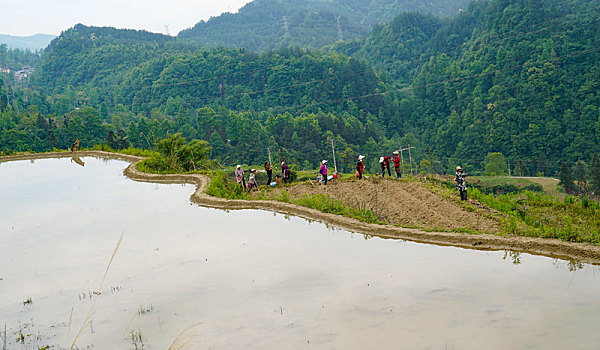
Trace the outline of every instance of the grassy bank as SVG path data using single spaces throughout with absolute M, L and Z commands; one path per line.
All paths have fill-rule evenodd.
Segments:
M 515 235 L 558 239 L 573 242 L 585 242 L 600 245 L 600 203 L 586 197 L 581 198 L 568 196 L 564 199 L 543 193 L 527 191 L 500 195 L 485 194 L 476 189 L 471 189 L 469 196 L 485 205 L 507 215 L 503 227 L 504 232 Z
M 302 206 L 318 210 L 327 213 L 335 214 L 353 218 L 363 222 L 383 224 L 372 211 L 365 209 L 356 209 L 344 204 L 340 201 L 327 195 L 304 195 L 299 199 L 293 199 L 289 197 L 287 192 L 283 191 L 277 196 L 273 196 L 266 187 L 262 187 L 252 196 L 242 190 L 241 186 L 228 178 L 228 173 L 221 171 L 208 173 L 212 179 L 210 183 L 206 188 L 206 193 L 213 196 L 229 199 L 277 200 Z
M 488 194 L 502 195 L 508 193 L 517 193 L 526 191 L 539 192 L 544 192 L 544 187 L 540 184 L 525 178 L 506 177 L 494 176 L 477 176 L 469 178 L 469 187 L 478 189 L 481 192 Z
M 551 238 L 572 242 L 584 242 L 600 245 L 600 203 L 587 198 L 567 197 L 563 199 L 546 194 L 522 189 L 516 193 L 499 194 L 485 193 L 475 188 L 469 188 L 469 198 L 477 202 L 460 202 L 453 186 L 446 181 L 434 179 L 412 178 L 412 180 L 404 179 L 404 181 L 420 181 L 436 194 L 451 199 L 468 211 L 494 218 L 500 225 L 500 234 L 510 234 L 520 236 Z M 355 218 L 364 222 L 385 224 L 386 222 L 369 210 L 358 210 L 329 195 L 304 195 L 299 199 L 291 199 L 284 190 L 277 196 L 273 196 L 267 187 L 262 187 L 251 195 L 244 191 L 224 172 L 211 172 L 212 181 L 207 188 L 208 195 L 231 199 L 266 199 L 283 201 L 319 210 L 325 212 Z M 520 183 L 525 187 L 530 186 L 530 182 L 515 178 L 516 183 Z M 495 210 L 486 214 L 480 209 L 481 205 Z M 480 233 L 470 230 L 464 230 L 465 233 Z

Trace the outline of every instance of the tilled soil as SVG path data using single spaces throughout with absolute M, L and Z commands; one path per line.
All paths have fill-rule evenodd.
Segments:
M 358 209 L 369 209 L 381 220 L 390 224 L 406 227 L 417 227 L 430 230 L 452 230 L 467 229 L 490 233 L 498 233 L 498 223 L 479 209 L 468 211 L 459 205 L 458 194 L 455 199 L 446 198 L 432 192 L 423 183 L 412 180 L 399 180 L 387 178 L 372 177 L 368 179 L 358 180 L 331 181 L 326 185 L 321 185 L 314 182 L 307 182 L 284 188 L 275 188 L 270 190 L 270 196 L 278 197 L 282 191 L 288 191 L 290 199 L 298 199 L 305 195 L 323 194 L 339 200 L 346 205 Z

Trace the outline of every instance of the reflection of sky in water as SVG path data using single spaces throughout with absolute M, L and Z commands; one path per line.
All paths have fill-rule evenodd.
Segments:
M 68 159 L 27 161 L 0 164 L 0 303 L 0 314 L 9 329 L 9 346 L 16 337 L 10 335 L 21 327 L 42 339 L 29 338 L 30 349 L 43 344 L 65 344 L 70 307 L 74 307 L 72 339 L 90 306 L 89 293 L 97 288 L 120 233 L 125 236 L 98 300 L 92 324 L 85 329 L 78 345 L 94 344 L 96 349 L 133 348 L 128 331 L 140 329 L 147 345 L 164 350 L 182 329 L 199 321 L 197 348 L 234 349 L 294 349 L 311 347 L 325 349 L 505 349 L 517 348 L 588 349 L 600 344 L 597 325 L 600 320 L 600 271 L 589 264 L 571 273 L 567 262 L 525 254 L 515 257 L 503 252 L 486 252 L 374 238 L 366 241 L 362 235 L 326 228 L 323 224 L 263 211 L 223 211 L 199 207 L 188 202 L 194 186 L 135 183 L 122 175 L 125 162 L 83 158 L 84 168 Z M 137 316 L 140 307 L 153 310 Z M 22 304 L 29 296 L 34 301 L 30 306 Z

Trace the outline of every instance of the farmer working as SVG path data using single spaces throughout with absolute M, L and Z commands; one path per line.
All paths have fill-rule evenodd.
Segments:
M 319 172 L 322 176 L 323 180 L 322 180 L 325 185 L 327 184 L 327 165 L 327 160 L 323 160 Z
M 394 162 L 394 166 L 397 177 L 397 178 L 401 178 L 402 176 L 400 166 L 400 162 L 401 162 L 398 151 L 395 151 L 393 152 L 394 156 L 393 160 Z
M 382 177 L 385 177 L 385 170 L 387 169 L 388 174 L 391 178 L 390 163 L 391 156 L 386 156 L 384 157 L 380 157 L 380 163 L 382 171 Z
M 467 191 L 466 182 L 465 177 L 466 179 L 467 174 L 463 172 L 462 168 L 458 165 L 456 168 L 456 176 L 455 180 L 457 183 L 457 190 L 459 191 L 461 200 L 466 201 L 467 199 Z

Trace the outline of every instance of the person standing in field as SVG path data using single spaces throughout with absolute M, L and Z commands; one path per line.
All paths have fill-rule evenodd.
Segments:
M 235 173 L 237 183 L 241 185 L 243 191 L 244 190 L 246 189 L 246 185 L 244 176 L 244 172 L 241 166 L 242 165 L 237 165 L 236 169 L 234 175 Z
M 394 166 L 397 177 L 397 178 L 401 178 L 402 176 L 400 166 L 400 162 L 401 162 L 398 151 L 394 151 L 393 154 L 394 154 L 393 163 L 394 161 Z
M 384 157 L 380 157 L 380 163 L 382 171 L 382 177 L 385 177 L 385 170 L 387 169 L 388 174 L 391 178 L 390 163 L 391 156 L 386 156 Z
M 327 165 L 327 160 L 323 160 L 319 171 L 322 176 L 323 180 L 322 180 L 325 185 L 327 184 L 327 170 L 326 163 Z
M 265 162 L 264 167 L 266 171 L 268 179 L 267 184 L 268 187 L 271 184 L 272 180 L 272 168 L 269 162 Z
M 356 167 L 357 173 L 356 171 L 356 176 L 360 179 L 362 179 L 362 177 L 364 170 L 364 161 L 363 161 L 365 157 L 363 155 L 359 155 L 358 160 Z
M 458 165 L 456 168 L 456 176 L 455 180 L 457 183 L 457 190 L 459 191 L 461 200 L 466 202 L 467 198 L 467 191 L 466 182 L 465 177 L 466 179 L 467 174 L 463 172 L 462 168 Z
M 256 169 L 251 169 L 250 176 L 249 174 L 248 188 L 248 192 L 252 191 L 252 189 L 257 188 L 258 188 L 256 181 L 255 174 L 256 176 Z
M 282 169 L 282 173 L 283 181 L 284 184 L 289 183 L 291 184 L 291 170 L 290 170 L 288 165 L 284 162 L 282 162 L 281 165 Z

